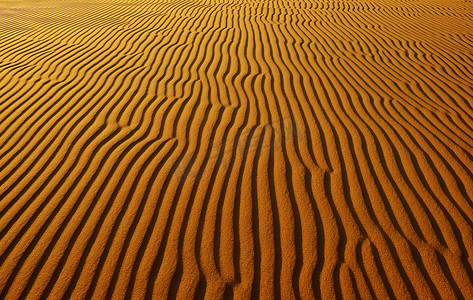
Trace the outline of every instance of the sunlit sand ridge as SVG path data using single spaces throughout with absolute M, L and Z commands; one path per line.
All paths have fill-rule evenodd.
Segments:
M 110 1 L 19 1 L 1 0 L 0 5 L 0 299 L 117 298 L 253 298 L 412 298 L 473 298 L 473 2 L 460 0 L 326 0 Z

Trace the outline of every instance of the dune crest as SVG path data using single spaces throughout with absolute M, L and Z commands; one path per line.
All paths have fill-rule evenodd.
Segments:
M 473 298 L 473 2 L 464 0 L 325 0 L 275 1 L 237 0 L 133 1 L 117 0 L 15 1 L 0 1 L 0 299 L 119 298 L 285 298 L 422 298 Z

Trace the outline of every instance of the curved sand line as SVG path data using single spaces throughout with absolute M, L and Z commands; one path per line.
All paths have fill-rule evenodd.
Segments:
M 473 3 L 464 0 L 380 1 L 195 1 L 0 1 L 0 299 L 109 298 L 283 298 L 473 298 Z

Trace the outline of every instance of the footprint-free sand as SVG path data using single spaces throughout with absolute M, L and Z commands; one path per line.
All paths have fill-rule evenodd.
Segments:
M 473 299 L 473 1 L 465 0 L 191 0 L 176 1 L 160 0 L 0 0 L 0 299 L 103 299 L 224 298 L 245 299 L 420 298 Z

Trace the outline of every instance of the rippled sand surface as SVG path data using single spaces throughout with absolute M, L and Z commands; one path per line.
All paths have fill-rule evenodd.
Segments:
M 162 1 L 68 0 L 0 1 L 0 299 L 202 298 L 267 299 L 356 298 L 473 298 L 473 1 L 461 0 L 272 0 Z

